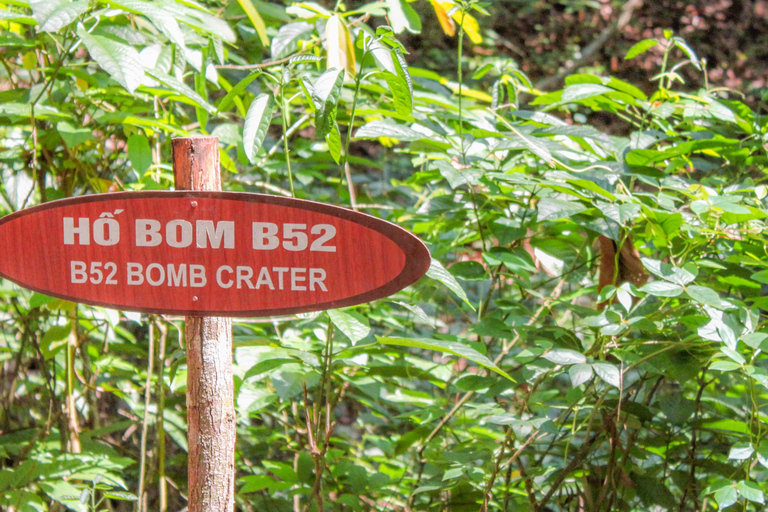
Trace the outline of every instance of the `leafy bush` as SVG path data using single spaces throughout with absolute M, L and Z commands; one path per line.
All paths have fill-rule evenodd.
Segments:
M 681 92 L 681 69 L 703 70 L 694 50 L 672 32 L 631 48 L 628 59 L 658 45 L 665 55 L 650 98 L 637 86 L 609 76 L 571 74 L 560 91 L 541 93 L 510 58 L 464 59 L 464 38 L 482 45 L 483 4 L 430 0 L 424 19 L 404 0 L 389 0 L 349 10 L 306 2 L 287 7 L 256 1 L 194 3 L 180 0 L 13 1 L 0 12 L 3 67 L 0 113 L 0 214 L 59 198 L 96 192 L 171 188 L 170 137 L 195 133 L 218 135 L 226 189 L 287 195 L 352 206 L 405 226 L 427 242 L 435 259 L 427 278 L 390 298 L 351 309 L 269 320 L 234 322 L 238 503 L 243 510 L 687 510 L 762 509 L 768 456 L 762 407 L 768 380 L 763 290 L 768 281 L 765 238 L 766 120 L 729 90 L 709 87 L 704 74 L 698 92 Z M 129 510 L 138 495 L 146 495 L 149 509 L 183 509 L 186 473 L 185 352 L 177 341 L 181 319 L 116 312 L 56 300 L 0 282 L 2 385 L 0 419 L 0 508 L 11 510 Z M 456 81 L 411 62 L 399 38 L 435 21 L 458 42 Z M 605 118 L 623 129 L 610 134 L 597 129 Z

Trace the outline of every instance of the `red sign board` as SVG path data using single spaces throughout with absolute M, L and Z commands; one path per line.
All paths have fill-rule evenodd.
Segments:
M 47 203 L 0 218 L 0 276 L 41 293 L 73 301 L 131 311 L 205 316 L 272 316 L 344 307 L 386 297 L 417 281 L 429 268 L 430 256 L 424 244 L 414 235 L 393 224 L 371 216 L 322 203 L 249 193 L 180 191 L 176 192 L 130 192 L 86 196 Z

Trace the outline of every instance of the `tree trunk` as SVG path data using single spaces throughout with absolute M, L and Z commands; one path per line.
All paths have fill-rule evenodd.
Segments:
M 236 435 L 233 384 L 231 319 L 217 317 L 185 317 L 188 374 L 187 381 L 187 411 L 189 456 L 188 469 L 188 512 L 232 512 L 234 508 L 234 456 Z M 216 136 L 195 138 L 179 138 L 172 140 L 175 183 L 177 190 L 221 190 L 218 144 Z

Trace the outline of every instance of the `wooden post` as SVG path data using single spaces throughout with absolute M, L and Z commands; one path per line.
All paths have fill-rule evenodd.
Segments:
M 233 384 L 231 319 L 218 317 L 185 317 L 188 375 L 187 379 L 188 463 L 188 512 L 232 512 L 234 508 L 234 457 L 236 437 Z M 172 139 L 175 185 L 177 190 L 220 191 L 221 187 L 218 141 L 217 137 L 193 137 Z

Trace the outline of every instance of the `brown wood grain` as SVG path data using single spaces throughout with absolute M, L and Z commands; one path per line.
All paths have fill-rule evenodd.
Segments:
M 188 512 L 232 512 L 234 508 L 235 446 L 236 436 L 233 383 L 231 318 L 201 316 L 185 318 L 185 334 L 187 350 L 187 368 L 188 476 Z M 216 137 L 201 138 L 181 138 L 172 140 L 175 183 L 177 189 L 221 190 L 218 141 Z

